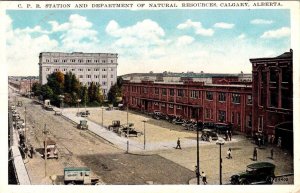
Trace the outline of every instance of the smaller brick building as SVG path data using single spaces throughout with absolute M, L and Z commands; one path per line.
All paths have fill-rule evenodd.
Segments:
M 198 116 L 198 121 L 204 122 L 225 123 L 232 123 L 235 130 L 238 131 L 248 133 L 252 131 L 252 89 L 251 84 L 230 84 L 231 78 L 226 80 L 226 84 L 205 84 L 202 82 L 195 82 L 187 78 L 182 80 L 182 82 L 164 82 L 142 81 L 138 82 L 124 81 L 123 86 L 123 97 L 124 105 L 129 107 L 129 108 L 148 112 L 159 111 L 167 115 L 175 115 L 180 116 L 187 120 L 192 119 L 196 119 Z M 233 78 L 234 82 L 237 79 Z M 218 79 L 215 80 L 217 83 Z

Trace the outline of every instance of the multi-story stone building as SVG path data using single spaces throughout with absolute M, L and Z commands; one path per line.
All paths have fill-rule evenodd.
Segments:
M 289 147 L 289 148 L 293 146 L 293 58 L 291 49 L 290 52 L 286 52 L 279 56 L 271 58 L 260 58 L 250 59 L 253 69 L 253 84 L 252 88 L 253 102 L 253 130 L 268 135 L 275 135 L 276 139 L 281 138 L 283 146 Z
M 82 85 L 89 85 L 93 82 L 102 87 L 104 94 L 107 94 L 111 86 L 116 83 L 117 77 L 117 69 L 118 61 L 117 63 L 118 55 L 113 53 L 89 53 L 75 52 L 71 53 L 53 52 L 42 52 L 39 56 L 39 83 L 43 84 L 47 83 L 47 76 L 52 73 L 59 71 L 63 73 L 71 72 L 76 75 Z

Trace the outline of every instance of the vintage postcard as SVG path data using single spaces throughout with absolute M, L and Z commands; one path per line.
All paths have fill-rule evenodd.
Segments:
M 2 144 L 9 157 L 2 156 L 3 168 L 0 192 L 31 192 L 35 191 L 60 192 L 172 192 L 176 191 L 199 192 L 241 192 L 299 192 L 299 130 L 299 54 L 299 31 L 300 1 L 12 1 L 0 2 L 1 32 L 2 96 L 1 111 L 5 121 L 3 125 Z

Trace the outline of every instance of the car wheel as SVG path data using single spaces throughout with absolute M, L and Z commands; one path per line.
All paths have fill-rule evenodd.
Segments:
M 269 184 L 273 184 L 274 177 L 270 176 L 269 175 L 266 179 L 266 182 Z
M 246 179 L 242 179 L 240 183 L 242 185 L 248 185 L 249 183 Z

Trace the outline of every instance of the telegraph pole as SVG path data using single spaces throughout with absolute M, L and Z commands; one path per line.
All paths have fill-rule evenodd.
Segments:
M 45 177 L 47 177 L 47 136 L 46 127 L 46 123 L 44 126 L 44 134 L 45 138 L 44 143 L 44 152 L 45 166 Z

